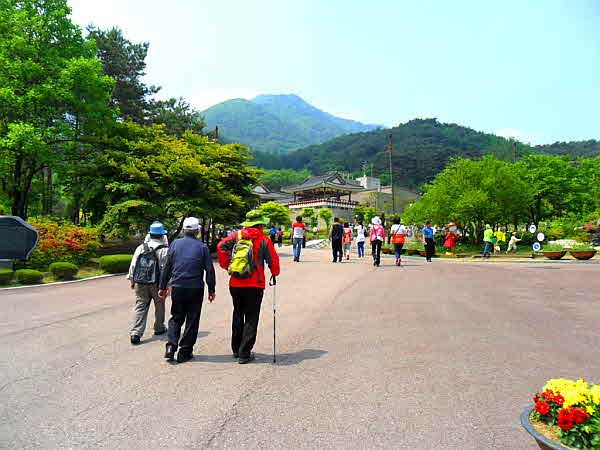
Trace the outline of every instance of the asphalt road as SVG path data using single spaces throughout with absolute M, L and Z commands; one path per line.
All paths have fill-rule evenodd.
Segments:
M 195 360 L 174 366 L 163 361 L 164 337 L 154 338 L 148 328 L 142 346 L 132 347 L 127 336 L 132 316 L 133 295 L 123 276 L 67 285 L 0 292 L 0 448 L 35 448 L 188 449 L 197 448 L 289 448 L 536 449 L 534 441 L 519 427 L 519 414 L 535 392 L 551 377 L 580 377 L 600 381 L 600 266 L 596 264 L 508 264 L 410 260 L 404 268 L 396 268 L 388 258 L 378 270 L 366 260 L 333 265 L 325 250 L 306 250 L 302 264 L 296 264 L 285 254 L 279 289 L 278 331 L 280 355 L 278 365 L 271 365 L 272 312 L 270 291 L 265 295 L 255 363 L 240 367 L 229 355 L 230 300 L 220 269 L 216 303 L 204 305 Z

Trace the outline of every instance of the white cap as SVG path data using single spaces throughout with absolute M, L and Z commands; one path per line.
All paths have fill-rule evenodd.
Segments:
M 184 219 L 183 225 L 183 229 L 186 230 L 194 231 L 199 229 L 199 221 L 197 218 L 193 217 L 188 217 Z
M 381 225 L 382 221 L 381 220 L 378 216 L 374 216 L 376 217 L 373 217 L 371 221 L 373 223 L 371 224 L 377 225 Z

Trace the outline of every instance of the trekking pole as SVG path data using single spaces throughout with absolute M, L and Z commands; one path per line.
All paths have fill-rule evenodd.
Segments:
M 273 363 L 276 363 L 276 289 L 277 281 L 275 276 L 271 276 L 269 283 L 269 286 L 273 286 Z

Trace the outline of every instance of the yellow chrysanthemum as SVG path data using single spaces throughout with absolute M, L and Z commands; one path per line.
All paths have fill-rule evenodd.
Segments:
M 593 404 L 600 405 L 600 385 L 593 385 L 590 389 L 590 400 L 591 400 Z
M 552 379 L 544 386 L 544 390 L 550 390 L 556 393 L 560 393 L 563 397 L 565 401 L 563 406 L 566 407 L 577 405 L 581 405 L 589 402 L 591 395 L 589 387 L 587 382 L 581 378 L 576 381 L 560 378 L 562 379 Z

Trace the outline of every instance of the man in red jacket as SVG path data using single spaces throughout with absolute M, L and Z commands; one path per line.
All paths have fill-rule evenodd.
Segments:
M 247 219 L 242 230 L 222 240 L 217 246 L 219 265 L 230 272 L 230 291 L 233 301 L 232 337 L 231 344 L 233 355 L 240 364 L 246 364 L 254 360 L 254 355 L 251 351 L 255 343 L 262 299 L 266 283 L 264 264 L 268 265 L 272 276 L 278 276 L 280 272 L 279 259 L 272 242 L 263 232 L 263 227 L 268 224 L 268 219 L 263 218 L 255 209 L 247 214 Z M 232 253 L 235 260 L 245 253 L 238 250 L 248 242 L 252 242 L 252 249 L 253 263 L 249 273 L 241 275 L 236 272 L 237 267 L 232 264 Z

